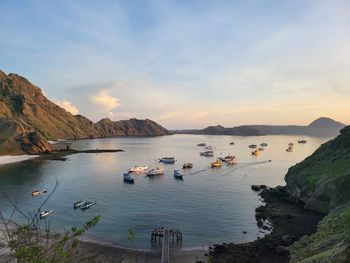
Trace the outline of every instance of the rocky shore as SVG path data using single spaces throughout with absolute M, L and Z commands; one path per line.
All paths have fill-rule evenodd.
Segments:
M 268 229 L 271 228 L 262 222 L 271 222 L 272 227 L 272 231 L 264 237 L 253 242 L 238 244 L 231 243 L 216 245 L 210 248 L 208 255 L 212 262 L 226 262 L 239 263 L 248 262 L 252 263 L 256 262 L 263 263 L 277 263 L 289 262 L 289 252 L 286 247 L 290 245 L 295 241 L 300 239 L 303 236 L 312 234 L 316 229 L 319 222 L 325 215 L 318 212 L 304 209 L 302 204 L 291 202 L 287 193 L 285 192 L 284 187 L 278 187 L 273 189 L 269 188 L 262 190 L 259 194 L 266 204 L 256 209 L 256 218 L 258 226 Z

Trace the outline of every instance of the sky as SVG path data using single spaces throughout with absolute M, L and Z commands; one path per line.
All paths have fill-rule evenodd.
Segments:
M 160 0 L 60 1 L 30 0 L 24 1 L 0 0 L 0 69 L 7 73 L 14 72 L 22 75 L 41 88 L 46 96 L 73 114 L 81 114 L 95 121 L 105 117 L 115 120 L 133 118 L 149 118 L 170 129 L 197 128 L 220 124 L 229 127 L 246 124 L 307 124 L 319 117 L 327 116 L 350 125 L 350 0 L 249 0 L 245 1 L 203 0 Z

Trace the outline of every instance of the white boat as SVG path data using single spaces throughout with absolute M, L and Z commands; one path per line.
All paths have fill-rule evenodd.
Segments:
M 141 166 L 135 166 L 129 169 L 129 172 L 132 173 L 139 173 L 147 171 L 148 167 L 147 165 L 143 165 Z
M 80 207 L 86 203 L 86 201 L 78 201 L 76 202 L 75 202 L 73 206 L 75 210 L 76 209 Z
M 163 158 L 159 159 L 159 161 L 165 164 L 174 164 L 176 162 L 175 157 L 161 157 Z
M 265 142 L 263 142 L 259 145 L 263 147 L 265 147 L 269 145 Z
M 299 138 L 298 143 L 300 144 L 304 144 L 308 142 L 306 141 L 308 140 L 302 139 Z
M 52 213 L 53 211 L 54 210 L 50 210 L 46 211 L 40 212 L 39 216 L 41 220 L 42 219 L 46 217 Z
M 48 193 L 47 192 L 46 190 L 39 191 L 41 190 L 35 190 L 37 191 L 33 191 L 32 194 L 33 197 L 39 196 L 44 193 Z
M 93 202 L 89 201 L 87 202 L 81 206 L 82 211 L 83 210 L 87 209 L 96 204 L 96 202 Z
M 134 178 L 130 176 L 130 174 L 129 173 L 125 173 L 124 175 L 123 173 L 123 180 L 126 184 L 127 183 L 133 184 L 134 182 Z
M 174 172 L 174 177 L 177 179 L 183 179 L 183 174 L 177 169 L 175 169 Z
M 226 161 L 228 165 L 233 165 L 237 164 L 237 163 L 236 159 L 231 159 Z
M 148 171 L 147 176 L 161 175 L 164 174 L 164 169 L 162 168 L 158 168 L 158 167 L 154 169 L 150 169 L 152 170 Z
M 203 147 L 207 145 L 204 143 L 201 143 L 197 144 L 197 146 L 200 146 Z
M 214 152 L 212 151 L 204 151 L 206 152 L 201 152 L 200 155 L 205 156 L 211 157 L 214 156 Z

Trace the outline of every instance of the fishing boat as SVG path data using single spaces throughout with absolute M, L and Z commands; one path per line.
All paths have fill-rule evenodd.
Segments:
M 237 157 L 232 155 L 228 155 L 224 157 L 225 161 L 227 162 L 231 160 L 235 160 L 236 158 Z
M 40 212 L 39 216 L 41 220 L 42 219 L 45 218 L 53 212 L 53 210 L 50 210 L 46 211 Z
M 206 152 L 201 152 L 200 155 L 203 156 L 211 157 L 214 156 L 214 152 L 212 151 L 204 151 Z
M 257 156 L 259 156 L 261 152 L 260 150 L 256 150 L 252 152 L 252 155 Z
M 133 184 L 134 182 L 134 178 L 130 176 L 130 175 L 129 173 L 125 173 L 124 175 L 123 173 L 123 181 L 126 183 Z
M 96 202 L 87 201 L 87 202 L 80 207 L 82 208 L 80 209 L 85 210 L 96 204 Z
M 230 145 L 234 145 L 234 142 L 230 142 Z
M 230 159 L 226 161 L 228 165 L 233 165 L 237 164 L 237 163 L 236 159 Z
M 193 164 L 191 163 L 186 163 L 184 164 L 183 165 L 183 169 L 189 169 L 193 168 Z
M 288 146 L 294 146 L 294 143 L 289 143 Z
M 259 151 L 264 151 L 266 149 L 263 147 L 259 147 Z
M 177 169 L 175 169 L 174 172 L 174 177 L 177 179 L 183 179 L 183 174 Z
M 293 152 L 293 146 L 289 146 L 286 150 L 288 152 Z
M 80 207 L 86 203 L 86 201 L 78 201 L 76 202 L 75 202 L 73 206 L 75 210 L 76 209 Z
M 205 149 L 210 150 L 214 149 L 213 148 L 213 146 L 209 146 L 211 145 L 207 146 L 206 145 Z
M 252 144 L 247 147 L 251 148 L 257 148 L 257 145 L 256 144 Z
M 148 171 L 147 176 L 161 175 L 164 174 L 164 169 L 162 168 L 158 168 L 158 167 L 154 169 L 150 169 L 152 170 Z
M 159 159 L 159 161 L 165 164 L 174 164 L 176 162 L 175 157 L 161 157 L 163 158 Z
M 306 141 L 308 140 L 302 139 L 299 138 L 298 143 L 300 144 L 304 144 L 308 142 Z
M 33 197 L 39 196 L 44 193 L 48 193 L 47 192 L 46 190 L 39 191 L 41 190 L 35 190 L 37 191 L 33 191 L 32 194 Z
M 197 144 L 197 146 L 200 146 L 203 147 L 207 145 L 204 143 L 201 143 Z
M 263 142 L 259 145 L 263 147 L 265 147 L 269 145 L 265 142 Z
M 212 167 L 221 167 L 223 164 L 221 160 L 217 159 L 217 160 L 209 165 Z
M 147 171 L 148 167 L 147 165 L 144 165 L 140 166 L 135 166 L 129 169 L 129 173 L 141 173 Z

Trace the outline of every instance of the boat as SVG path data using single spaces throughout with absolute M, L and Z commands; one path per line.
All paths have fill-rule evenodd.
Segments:
M 261 147 L 257 150 L 262 151 L 266 150 L 265 149 L 264 147 Z
M 86 201 L 78 201 L 76 202 L 75 202 L 73 206 L 75 210 L 76 209 L 80 207 L 86 203 Z
M 162 168 L 158 168 L 158 167 L 154 169 L 150 169 L 152 170 L 148 171 L 147 176 L 161 175 L 164 174 L 164 169 Z
M 226 159 L 223 157 L 217 157 L 217 159 L 223 162 L 226 162 Z
M 288 146 L 294 146 L 294 143 L 289 143 Z
M 174 177 L 177 179 L 183 179 L 183 174 L 177 169 L 175 169 L 174 172 Z
M 203 147 L 207 145 L 204 143 L 201 143 L 197 144 L 197 146 L 200 146 Z
M 46 211 L 40 212 L 39 216 L 41 220 L 42 219 L 45 218 L 53 212 L 53 210 L 50 210 Z
M 133 184 L 134 182 L 134 178 L 130 176 L 130 174 L 129 173 L 125 173 L 124 175 L 123 173 L 123 180 L 126 184 L 127 183 Z
M 175 157 L 161 157 L 163 158 L 159 159 L 159 161 L 165 164 L 174 164 L 176 162 Z
M 200 155 L 203 156 L 211 157 L 214 156 L 214 152 L 212 151 L 204 151 L 206 152 L 201 152 Z
M 183 169 L 189 169 L 193 168 L 193 164 L 191 163 L 186 163 L 184 164 L 183 165 Z
M 212 167 L 221 167 L 223 164 L 221 160 L 217 159 L 217 160 L 209 165 Z
M 48 193 L 47 192 L 46 190 L 39 191 L 41 190 L 35 190 L 37 191 L 33 191 L 32 194 L 33 197 L 39 196 L 44 193 Z
M 263 147 L 269 146 L 268 145 L 268 144 L 264 142 L 263 142 L 259 145 Z
M 230 142 L 230 145 L 234 145 L 234 142 Z
M 213 148 L 213 146 L 209 146 L 211 145 L 207 146 L 206 145 L 205 149 L 210 150 L 214 149 Z
M 286 150 L 288 152 L 293 152 L 293 146 L 289 146 Z
M 231 159 L 226 161 L 228 165 L 233 165 L 237 164 L 237 163 L 236 159 Z
M 81 206 L 82 211 L 83 210 L 87 209 L 96 204 L 96 202 L 87 201 L 86 203 Z
M 225 161 L 225 162 L 229 162 L 229 161 L 237 159 L 236 158 L 236 156 L 228 155 L 224 157 Z
M 129 173 L 139 173 L 147 171 L 148 167 L 147 165 L 144 165 L 140 166 L 135 166 L 129 169 Z
M 302 139 L 299 138 L 298 143 L 300 144 L 304 144 L 308 142 L 306 141 L 308 140 Z
M 256 144 L 252 144 L 247 147 L 251 148 L 257 148 L 257 145 Z
M 252 155 L 257 156 L 259 156 L 261 152 L 260 150 L 256 150 L 252 152 Z

